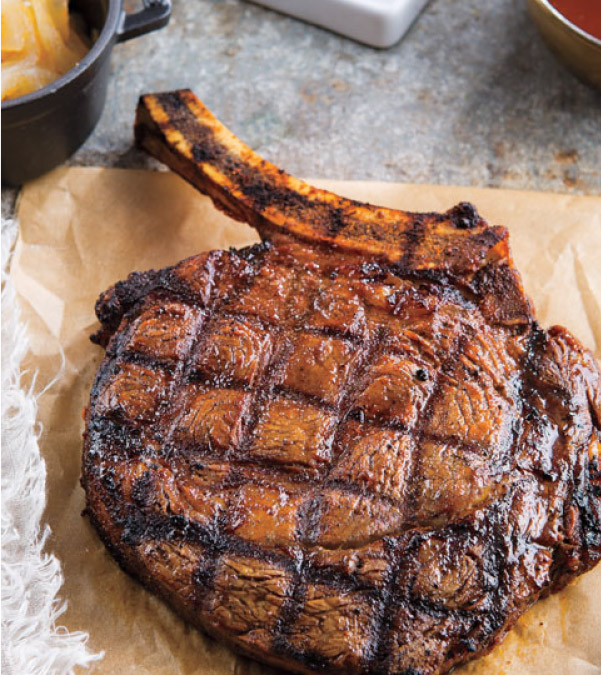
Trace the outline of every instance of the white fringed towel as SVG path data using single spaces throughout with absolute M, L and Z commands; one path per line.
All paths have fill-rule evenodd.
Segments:
M 40 431 L 36 424 L 37 398 L 33 391 L 22 387 L 21 363 L 27 352 L 26 327 L 20 323 L 14 290 L 7 276 L 7 265 L 17 229 L 14 223 L 2 220 L 2 380 L 1 528 L 2 554 L 1 566 L 2 582 L 2 672 L 6 675 L 60 675 L 75 672 L 76 667 L 85 667 L 102 656 L 91 654 L 86 647 L 88 635 L 82 632 L 69 632 L 57 623 L 65 607 L 57 594 L 63 582 L 60 563 L 56 557 L 45 550 L 49 529 L 41 524 L 45 503 L 46 468 L 40 453 L 37 439 Z

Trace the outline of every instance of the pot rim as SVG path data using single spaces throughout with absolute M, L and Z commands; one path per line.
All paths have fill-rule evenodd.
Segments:
M 1 112 L 10 111 L 35 103 L 47 97 L 53 96 L 76 80 L 109 48 L 110 49 L 117 32 L 121 14 L 122 0 L 108 0 L 108 9 L 105 21 L 101 31 L 91 48 L 79 62 L 66 73 L 47 85 L 28 94 L 1 102 Z
M 564 26 L 595 47 L 601 49 L 601 39 L 600 39 L 589 33 L 571 21 L 554 6 L 551 4 L 550 0 L 531 0 L 540 6 L 557 20 L 561 22 Z

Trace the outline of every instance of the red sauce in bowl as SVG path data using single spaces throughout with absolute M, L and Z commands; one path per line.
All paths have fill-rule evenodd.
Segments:
M 601 0 L 550 0 L 551 4 L 564 16 L 571 22 L 587 33 L 601 40 Z

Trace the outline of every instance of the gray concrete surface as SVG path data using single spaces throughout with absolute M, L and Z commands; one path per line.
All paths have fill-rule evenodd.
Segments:
M 601 94 L 580 83 L 558 63 L 545 47 L 531 22 L 523 0 L 432 0 L 404 40 L 390 50 L 376 50 L 240 0 L 174 0 L 172 21 L 166 29 L 115 47 L 107 106 L 96 131 L 70 162 L 77 165 L 148 166 L 148 160 L 132 147 L 132 122 L 137 96 L 142 92 L 190 86 L 234 132 L 261 154 L 296 175 L 321 177 L 490 186 L 595 194 L 601 194 Z M 10 210 L 10 194 L 5 194 L 5 212 Z

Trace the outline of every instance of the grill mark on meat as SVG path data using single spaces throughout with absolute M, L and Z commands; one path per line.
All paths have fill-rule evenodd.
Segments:
M 123 363 L 128 363 L 134 365 L 144 366 L 150 369 L 158 371 L 164 371 L 171 374 L 175 374 L 177 370 L 177 366 L 164 360 L 155 358 L 147 355 L 131 351 L 124 347 L 120 355 Z
M 197 335 L 195 340 L 189 346 L 188 352 L 186 356 L 181 362 L 180 378 L 179 382 L 180 386 L 192 380 L 191 373 L 193 365 L 190 355 L 201 345 L 208 335 L 208 329 L 211 325 L 213 319 L 217 312 L 228 298 L 220 298 L 216 297 L 209 308 L 207 317 L 204 322 L 205 330 Z M 165 443 L 167 447 L 174 447 L 173 436 L 175 429 L 175 421 L 170 429 Z M 257 247 L 253 250 L 247 249 L 246 253 L 250 257 L 254 258 L 258 255 L 259 261 L 265 250 Z M 244 282 L 239 285 L 239 293 L 244 292 L 252 282 L 252 276 Z M 181 398 L 175 401 L 177 408 L 181 402 Z
M 282 354 L 283 345 L 279 344 L 281 340 L 281 331 L 277 330 L 274 335 L 275 346 L 273 348 L 269 359 L 258 382 L 257 389 L 259 393 L 256 398 L 256 403 L 252 414 L 247 421 L 245 429 L 245 435 L 240 443 L 238 455 L 241 456 L 248 452 L 249 446 L 253 439 L 253 434 L 259 421 L 259 417 L 274 388 L 272 383 L 276 374 L 281 368 L 281 358 L 277 358 Z M 300 394 L 297 398 L 303 398 Z
M 539 394 L 541 387 L 538 381 L 540 372 L 543 368 L 541 361 L 541 354 L 548 342 L 548 335 L 537 326 L 532 332 L 527 353 L 524 371 L 526 375 L 523 382 L 524 400 L 526 404 Z M 537 468 L 527 468 L 530 472 L 542 478 L 545 483 L 553 484 L 559 479 L 567 484 L 567 496 L 564 502 L 569 505 L 574 502 L 574 495 L 575 487 L 573 475 L 550 476 Z M 552 578 L 561 577 L 563 571 L 569 564 L 569 556 L 564 556 L 563 552 L 555 550 L 553 554 L 554 559 L 550 574 Z M 555 387 L 552 394 L 560 396 L 568 405 L 571 397 L 568 389 L 562 390 Z M 564 509 L 560 535 L 563 539 L 565 528 L 565 520 L 566 514 Z M 561 432 L 557 442 L 565 446 L 566 441 Z M 555 581 L 559 588 L 565 584 L 561 581 Z M 595 432 L 592 426 L 591 439 Z M 581 512 L 579 508 L 579 515 L 581 518 Z
M 436 375 L 435 381 L 428 398 L 419 415 L 414 427 L 414 431 L 418 444 L 421 443 L 421 439 L 430 414 L 430 404 L 437 392 L 440 379 L 445 371 L 456 359 L 457 355 L 463 347 L 463 339 L 459 338 L 455 345 L 441 366 Z M 385 620 L 392 606 L 397 585 L 393 582 L 391 585 L 388 597 L 383 600 L 381 617 L 377 631 L 374 652 L 374 658 L 384 660 L 385 652 L 389 646 L 385 645 L 386 632 L 387 628 Z M 394 580 L 399 574 L 403 562 L 401 558 L 393 568 L 392 577 Z M 409 472 L 409 483 L 416 469 L 417 458 L 413 456 L 413 462 Z M 412 509 L 411 499 L 413 495 L 409 494 L 407 500 L 408 502 L 405 507 L 405 514 Z
M 364 383 L 368 369 L 373 363 L 382 350 L 378 346 L 378 337 L 375 337 L 372 343 L 363 343 L 363 352 L 355 366 L 355 370 L 349 374 L 349 380 L 353 380 L 358 383 Z M 339 446 L 343 432 L 343 422 L 349 418 L 349 416 L 353 402 L 354 389 L 348 387 L 338 407 L 338 418 L 340 421 L 338 431 L 333 440 L 333 447 L 339 448 Z M 340 462 L 342 451 L 338 449 L 335 454 L 335 459 L 330 466 L 324 478 L 324 483 L 327 485 L 336 462 Z

